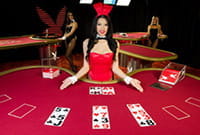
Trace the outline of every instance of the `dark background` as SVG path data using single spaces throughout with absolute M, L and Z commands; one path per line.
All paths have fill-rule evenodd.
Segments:
M 168 35 L 168 39 L 167 39 L 158 46 L 158 48 L 166 50 L 171 51 L 178 54 L 179 58 L 173 61 L 183 64 L 196 68 L 200 68 L 200 43 L 199 39 L 200 25 L 200 9 L 198 4 L 196 0 L 132 0 L 128 7 L 122 6 L 114 6 L 110 16 L 112 20 L 114 28 L 114 32 L 142 32 L 147 31 L 147 26 L 150 22 L 152 16 L 158 16 L 160 19 L 160 23 L 162 27 L 163 32 Z M 1 2 L 0 15 L 1 19 L 0 24 L 0 37 L 9 36 L 18 36 L 22 35 L 39 33 L 48 27 L 41 21 L 35 9 L 36 6 L 38 6 L 47 12 L 55 20 L 60 9 L 66 6 L 67 10 L 71 10 L 75 13 L 76 19 L 79 24 L 78 35 L 78 42 L 76 47 L 73 53 L 78 53 L 82 52 L 82 41 L 87 37 L 90 30 L 91 21 L 96 14 L 94 10 L 91 5 L 80 5 L 78 0 L 36 0 L 16 1 L 6 0 L 3 5 Z M 34 48 L 23 48 L 25 49 L 9 50 L 0 51 L 1 60 L 10 61 L 10 57 L 17 54 L 16 58 L 20 59 L 24 58 L 34 58 L 38 56 Z M 94 2 L 98 2 L 102 0 L 94 0 Z

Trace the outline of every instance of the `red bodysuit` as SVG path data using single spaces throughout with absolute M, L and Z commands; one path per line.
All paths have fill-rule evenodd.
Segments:
M 91 80 L 100 81 L 108 81 L 112 79 L 113 72 L 112 71 L 113 55 L 113 53 L 109 53 L 101 54 L 93 52 L 90 52 L 89 58 L 90 70 L 88 74 L 88 75 Z

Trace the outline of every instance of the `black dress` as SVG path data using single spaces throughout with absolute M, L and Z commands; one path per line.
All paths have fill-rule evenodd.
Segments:
M 66 42 L 69 43 L 72 39 L 76 37 L 76 33 L 75 31 L 72 35 L 66 38 Z M 70 27 L 66 27 L 65 33 L 69 33 L 71 31 L 72 27 L 73 26 L 68 26 Z
M 152 43 L 157 39 L 158 29 L 156 28 L 151 28 L 150 30 L 150 34 L 149 39 L 150 39 Z

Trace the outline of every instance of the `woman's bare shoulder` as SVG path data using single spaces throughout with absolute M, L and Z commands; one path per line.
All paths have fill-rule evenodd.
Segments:
M 114 41 L 117 43 L 117 47 L 121 46 L 120 45 L 119 41 L 117 40 Z
M 87 46 L 89 41 L 89 38 L 88 38 L 84 40 L 83 43 L 83 49 L 86 50 L 87 50 Z
M 88 44 L 89 40 L 89 38 L 87 38 L 83 41 L 83 45 L 86 44 Z

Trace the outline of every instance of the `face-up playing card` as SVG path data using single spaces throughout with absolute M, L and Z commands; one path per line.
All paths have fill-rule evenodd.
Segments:
M 105 95 L 115 95 L 114 87 L 104 87 L 100 88 L 102 89 L 102 94 Z
M 64 121 L 68 115 L 70 110 L 70 108 L 56 107 L 55 108 L 46 121 L 45 124 L 46 125 L 59 127 L 62 126 L 62 125 Z
M 94 95 L 101 95 L 102 93 L 101 87 L 89 87 L 89 94 Z
M 110 129 L 110 123 L 108 111 L 108 107 L 107 106 L 103 106 L 95 105 L 92 107 L 92 128 L 95 129 Z
M 142 127 L 153 126 L 157 124 L 155 122 L 151 117 L 143 108 L 140 104 L 127 104 L 127 106 L 132 115 L 140 126 Z
M 37 107 L 29 104 L 24 103 L 24 104 L 21 105 L 10 112 L 7 114 L 10 116 L 21 119 L 22 118 L 24 117 L 31 112 Z
M 115 95 L 115 92 L 114 87 L 95 87 L 91 86 L 93 87 L 89 87 L 89 94 L 92 95 Z
M 189 117 L 191 116 L 176 106 L 175 105 L 171 105 L 169 106 L 163 107 L 162 109 L 166 112 L 173 117 L 178 120 L 181 120 Z

